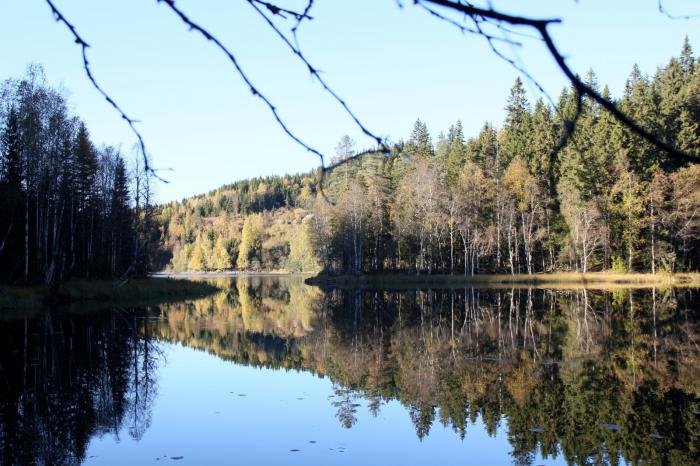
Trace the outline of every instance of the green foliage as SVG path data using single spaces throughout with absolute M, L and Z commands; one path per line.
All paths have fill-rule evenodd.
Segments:
M 164 247 L 172 252 L 171 268 L 180 271 L 185 263 L 198 270 L 220 270 L 227 264 L 224 243 L 231 263 L 244 270 L 279 270 L 308 271 L 319 267 L 330 274 L 359 274 L 365 272 L 408 271 L 423 274 L 534 273 L 564 271 L 679 271 L 696 269 L 700 263 L 700 178 L 697 167 L 681 165 L 622 126 L 596 102 L 583 97 L 576 128 L 567 145 L 554 153 L 567 122 L 576 113 L 578 97 L 574 89 L 564 89 L 555 109 L 540 99 L 530 106 L 522 81 L 517 79 L 507 97 L 505 122 L 500 130 L 487 122 L 476 137 L 466 139 L 459 121 L 437 137 L 435 145 L 426 124 L 417 118 L 407 142 L 394 145 L 389 154 L 367 154 L 355 159 L 355 142 L 345 135 L 336 147 L 335 168 L 325 174 L 322 188 L 315 173 L 243 180 L 203 195 L 163 206 L 160 215 Z M 614 99 L 605 85 L 600 92 L 648 130 L 688 152 L 700 152 L 700 71 L 687 40 L 679 56 L 648 78 L 635 65 L 620 99 Z M 595 75 L 591 70 L 584 79 L 591 87 L 600 88 Z M 213 234 L 208 240 L 199 238 L 204 230 Z
M 621 256 L 615 255 L 617 256 L 613 256 L 612 261 L 612 268 L 611 268 L 613 273 L 624 273 L 628 271 L 627 268 L 627 264 L 624 258 Z
M 128 170 L 122 154 L 112 146 L 95 147 L 85 123 L 69 111 L 70 106 L 63 93 L 47 85 L 40 66 L 32 65 L 22 79 L 9 79 L 0 85 L 0 281 L 29 284 L 43 282 L 54 286 L 62 281 L 70 279 L 119 277 L 126 273 L 144 274 L 152 251 L 143 246 L 143 240 L 154 232 L 146 225 L 147 209 L 144 201 L 148 175 L 135 170 Z

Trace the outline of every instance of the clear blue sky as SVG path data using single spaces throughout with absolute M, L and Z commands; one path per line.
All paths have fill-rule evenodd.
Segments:
M 157 199 L 165 201 L 203 192 L 235 180 L 258 175 L 293 173 L 308 170 L 319 161 L 289 140 L 275 123 L 268 109 L 252 96 L 221 53 L 182 25 L 166 6 L 150 0 L 54 0 L 92 46 L 89 57 L 96 77 L 130 115 L 143 121 L 139 126 L 157 167 L 170 167 L 174 171 L 163 174 L 171 183 L 157 186 Z M 434 135 L 461 118 L 467 135 L 474 135 L 486 120 L 501 124 L 505 97 L 518 73 L 491 53 L 481 37 L 465 36 L 404 0 L 405 8 L 398 8 L 396 0 L 317 0 L 312 13 L 315 19 L 302 27 L 298 38 L 308 57 L 372 130 L 395 141 L 408 135 L 417 116 L 424 120 Z M 652 73 L 679 52 L 684 35 L 700 50 L 700 20 L 672 21 L 658 13 L 656 0 L 537 0 L 525 1 L 493 1 L 496 7 L 523 14 L 563 18 L 563 25 L 552 27 L 553 36 L 575 70 L 582 73 L 592 66 L 602 83 L 609 83 L 614 94 L 619 96 L 632 65 L 637 62 L 644 73 Z M 340 136 L 350 134 L 362 148 L 370 145 L 336 103 L 318 87 L 244 0 L 179 0 L 178 5 L 222 39 L 231 48 L 261 90 L 273 100 L 291 126 L 307 143 L 331 155 Z M 1 79 L 20 76 L 31 61 L 43 64 L 50 84 L 66 87 L 73 110 L 85 120 L 96 143 L 120 145 L 126 150 L 136 141 L 126 126 L 90 85 L 83 73 L 79 50 L 63 26 L 54 22 L 44 0 L 0 1 Z M 540 44 L 531 42 L 518 52 L 524 64 L 556 99 L 565 81 Z M 666 0 L 667 9 L 677 13 L 700 13 L 700 3 L 690 0 Z M 303 6 L 302 0 L 279 0 L 290 6 Z

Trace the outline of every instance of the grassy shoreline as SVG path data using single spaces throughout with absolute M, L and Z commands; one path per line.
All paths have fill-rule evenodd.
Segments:
M 594 289 L 611 288 L 691 287 L 700 287 L 700 273 L 679 273 L 675 274 L 663 273 L 627 273 L 595 272 L 589 273 L 561 272 L 548 274 L 520 274 L 516 275 L 504 274 L 487 274 L 471 276 L 457 275 L 374 274 L 362 275 L 345 275 L 335 276 L 321 275 L 306 279 L 305 284 L 326 288 L 355 288 L 378 289 L 433 288 L 448 288 L 456 286 L 502 288 L 539 287 L 561 289 L 584 288 Z
M 8 311 L 23 310 L 39 310 L 51 306 L 71 306 L 78 305 L 82 308 L 141 305 L 186 298 L 194 298 L 208 295 L 218 289 L 213 285 L 204 281 L 195 281 L 164 278 L 160 279 L 141 279 L 131 280 L 120 286 L 116 286 L 114 281 L 108 280 L 81 280 L 69 281 L 60 285 L 56 293 L 45 285 L 23 286 L 0 286 L 0 315 Z

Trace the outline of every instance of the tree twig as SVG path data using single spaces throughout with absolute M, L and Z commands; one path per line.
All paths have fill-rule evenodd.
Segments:
M 138 130 L 135 125 L 139 121 L 128 116 L 116 102 L 98 83 L 93 74 L 87 55 L 87 51 L 90 46 L 82 37 L 78 32 L 74 25 L 62 14 L 51 0 L 45 0 L 49 7 L 56 21 L 65 25 L 74 38 L 74 42 L 81 47 L 81 52 L 84 70 L 89 80 L 93 86 L 120 115 L 123 120 L 125 120 L 136 137 L 144 160 L 145 169 L 158 179 L 163 182 L 167 183 L 167 181 L 157 175 L 149 163 L 145 146 L 144 139 Z
M 583 82 L 572 70 L 568 65 L 564 57 L 556 46 L 548 29 L 548 25 L 561 23 L 560 19 L 554 18 L 544 19 L 530 18 L 508 14 L 492 9 L 479 8 L 467 3 L 450 0 L 413 0 L 417 3 L 425 2 L 463 13 L 476 22 L 483 19 L 516 26 L 522 26 L 531 28 L 538 33 L 554 61 L 569 81 L 576 92 L 583 96 L 587 96 L 607 110 L 613 117 L 633 132 L 658 148 L 663 150 L 672 158 L 686 162 L 700 163 L 700 156 L 685 152 L 662 140 L 634 121 L 617 107 L 612 101 L 606 99 L 590 86 Z

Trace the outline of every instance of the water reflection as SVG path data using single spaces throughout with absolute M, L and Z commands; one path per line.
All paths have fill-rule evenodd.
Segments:
M 375 417 L 391 400 L 398 400 L 408 413 L 418 439 L 425 439 L 438 422 L 455 431 L 455 441 L 468 438 L 481 422 L 490 435 L 506 430 L 514 463 L 531 465 L 536 458 L 563 458 L 569 464 L 616 464 L 620 462 L 663 464 L 695 464 L 700 457 L 700 370 L 696 289 L 639 290 L 507 290 L 455 289 L 395 291 L 318 290 L 293 277 L 219 281 L 222 291 L 207 298 L 124 312 L 116 310 L 83 316 L 51 314 L 35 319 L 1 324 L 7 337 L 2 343 L 2 414 L 0 430 L 3 464 L 42 462 L 46 464 L 77 463 L 84 459 L 86 445 L 92 436 L 123 432 L 124 427 L 137 440 L 149 426 L 151 406 L 156 396 L 160 341 L 200 349 L 242 365 L 303 370 L 331 379 L 334 394 L 325 402 L 344 428 L 353 429 L 363 403 Z
M 152 340 L 142 332 L 135 314 L 120 310 L 81 316 L 53 312 L 34 318 L 1 323 L 0 358 L 0 464 L 26 464 L 62 465 L 81 463 L 85 458 L 86 447 L 92 438 L 110 433 L 118 436 L 125 431 L 134 439 L 140 439 L 149 426 L 151 406 L 157 394 L 157 369 L 159 354 Z

